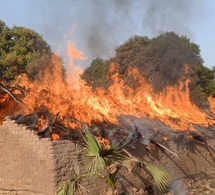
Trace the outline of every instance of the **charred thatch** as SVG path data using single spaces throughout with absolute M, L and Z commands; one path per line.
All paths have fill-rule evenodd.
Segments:
M 27 129 L 31 130 L 35 132 L 35 134 L 39 136 L 39 138 L 51 138 L 52 140 L 52 135 L 55 134 L 59 135 L 59 139 L 75 141 L 77 141 L 80 137 L 79 131 L 67 127 L 60 122 L 57 118 L 59 114 L 59 112 L 55 115 L 43 110 L 39 112 L 31 114 L 25 115 L 20 114 L 8 117 L 12 120 L 15 120 L 16 123 L 26 125 Z

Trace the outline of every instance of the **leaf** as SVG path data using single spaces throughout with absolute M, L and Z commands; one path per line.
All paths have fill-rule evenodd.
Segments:
M 85 145 L 88 150 L 88 154 L 86 155 L 92 156 L 96 156 L 99 152 L 101 148 L 101 146 L 94 136 L 90 133 L 89 129 L 85 127 L 84 129 L 84 133 L 85 133 L 83 137 L 85 142 Z
M 145 166 L 147 170 L 148 169 L 152 176 L 155 182 L 155 183 L 159 189 L 160 190 L 162 191 L 164 189 L 168 186 L 171 179 L 171 176 L 162 168 L 158 166 L 154 165 L 153 164 L 142 161 L 139 160 L 127 151 L 128 150 L 122 149 L 125 154 L 128 155 L 129 158 L 126 160 L 125 160 L 123 165 L 129 170 L 129 169 L 132 170 L 132 169 L 135 165 L 141 168 L 143 166 Z
M 82 152 L 80 155 L 81 159 L 81 163 L 82 163 L 87 167 L 87 171 L 90 172 L 96 173 L 101 169 L 103 169 L 105 165 L 104 158 L 103 159 L 100 155 L 100 151 L 103 149 L 95 137 L 90 133 L 89 129 L 85 127 L 83 136 L 84 142 L 86 149 L 82 151 Z
M 170 181 L 171 181 L 171 176 L 161 167 L 148 163 L 146 163 L 144 162 L 145 167 L 147 168 L 153 177 L 155 182 L 155 183 L 159 189 L 160 190 L 162 191 L 163 190 L 168 186 Z
M 64 181 L 58 186 L 56 191 L 57 195 L 74 195 L 74 193 L 77 189 L 76 190 L 77 183 L 81 178 L 76 174 L 73 172 L 72 171 L 70 178 L 68 180 Z
M 127 159 L 123 161 L 123 166 L 127 168 L 126 169 L 130 172 L 131 172 L 135 165 L 134 162 L 133 163 L 131 159 Z

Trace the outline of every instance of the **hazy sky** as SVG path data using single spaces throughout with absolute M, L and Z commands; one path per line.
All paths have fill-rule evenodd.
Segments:
M 114 49 L 121 44 L 128 40 L 131 36 L 136 35 L 147 36 L 151 38 L 168 31 L 174 31 L 178 34 L 187 36 L 193 42 L 199 45 L 201 50 L 201 54 L 205 62 L 205 66 L 210 67 L 215 66 L 215 4 L 215 0 L 0 0 L 0 19 L 4 21 L 8 27 L 15 25 L 30 28 L 43 35 L 44 39 L 49 43 L 54 51 L 65 57 L 66 55 L 66 44 L 68 40 L 73 41 L 79 49 L 90 59 L 80 64 L 82 68 L 88 66 L 91 60 L 96 57 L 107 58 L 114 55 Z

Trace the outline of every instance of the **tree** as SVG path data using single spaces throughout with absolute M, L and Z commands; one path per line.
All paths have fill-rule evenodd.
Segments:
M 116 56 L 115 60 L 120 64 L 119 72 L 125 79 L 127 76 L 127 71 L 129 67 L 134 67 L 138 68 L 139 72 L 153 85 L 154 91 L 158 92 L 162 90 L 167 86 L 171 85 L 175 85 L 179 79 L 184 73 L 184 64 L 189 64 L 191 68 L 192 68 L 203 63 L 203 60 L 201 59 L 199 46 L 193 43 L 187 38 L 183 36 L 179 36 L 173 32 L 167 32 L 156 37 L 152 39 L 146 38 L 148 37 L 135 36 L 131 38 L 123 44 L 116 49 Z
M 93 60 L 90 67 L 87 68 L 81 76 L 81 78 L 85 80 L 88 84 L 89 85 L 93 87 L 94 88 L 99 87 L 103 86 L 102 87 L 106 88 L 110 85 L 111 81 L 108 81 L 106 77 L 108 73 L 109 64 L 103 60 L 99 58 L 97 58 Z
M 18 75 L 25 73 L 29 76 L 27 77 L 34 79 L 40 70 L 44 69 L 46 65 L 49 61 L 51 56 L 51 51 L 50 47 L 43 39 L 41 35 L 30 29 L 22 27 L 13 26 L 12 28 L 8 28 L 4 22 L 0 20 L 0 72 L 1 78 L 0 76 L 0 81 L 6 85 L 11 84 L 16 79 Z
M 198 107 L 205 108 L 206 108 L 209 106 L 207 101 L 207 97 L 210 96 L 215 97 L 215 79 L 214 81 L 215 70 L 214 68 L 210 69 L 202 65 L 199 65 L 194 67 L 194 74 L 191 75 L 190 92 L 190 97 L 191 101 L 195 103 Z
M 195 66 L 195 71 L 199 79 L 198 83 L 203 89 L 206 95 L 209 96 L 215 93 L 215 91 L 212 90 L 215 83 L 214 80 L 215 69 L 210 69 L 204 66 L 200 65 L 196 67 Z

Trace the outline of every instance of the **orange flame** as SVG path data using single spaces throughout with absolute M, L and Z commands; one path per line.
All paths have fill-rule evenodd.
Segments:
M 85 82 L 78 77 L 84 71 L 75 65 L 74 60 L 85 60 L 86 58 L 82 52 L 78 51 L 74 43 L 69 41 L 67 49 L 69 57 L 69 63 L 67 67 L 66 80 L 63 77 L 63 70 L 61 60 L 55 55 L 52 56 L 52 66 L 48 66 L 45 72 L 41 74 L 39 78 L 32 83 L 28 82 L 27 77 L 22 74 L 22 81 L 20 85 L 25 86 L 28 91 L 24 101 L 25 105 L 19 110 L 24 112 L 23 114 L 35 112 L 41 108 L 46 108 L 52 113 L 56 113 L 60 111 L 58 118 L 67 126 L 73 128 L 79 128 L 81 123 L 92 124 L 92 122 L 106 122 L 118 124 L 117 116 L 123 114 L 132 115 L 138 117 L 146 116 L 153 120 L 157 119 L 176 130 L 195 130 L 191 123 L 202 125 L 207 127 L 210 124 L 215 124 L 215 120 L 210 117 L 204 112 L 191 103 L 189 96 L 189 79 L 185 78 L 189 70 L 189 65 L 184 65 L 184 77 L 179 80 L 174 86 L 169 86 L 159 93 L 154 93 L 151 84 L 145 80 L 136 68 L 129 69 L 128 74 L 131 75 L 140 87 L 136 90 L 126 85 L 123 79 L 119 77 L 117 64 L 112 63 L 109 70 L 108 79 L 112 79 L 113 83 L 107 91 L 102 88 L 98 88 L 96 92 L 92 92 L 91 87 L 87 86 Z M 213 112 L 215 114 L 215 102 L 213 98 L 208 98 Z
M 59 134 L 55 133 L 54 132 L 51 136 L 51 138 L 54 142 L 54 140 L 59 140 L 60 138 Z
M 96 137 L 97 140 L 102 146 L 103 147 L 107 149 L 110 149 L 111 147 L 110 141 L 108 139 L 100 137 L 99 135 L 98 137 Z
M 169 137 L 165 136 L 163 136 L 162 139 L 166 141 L 169 140 Z
M 48 123 L 49 123 L 48 119 L 44 116 L 42 116 L 44 115 L 40 116 L 38 121 L 35 127 L 36 130 L 46 129 L 44 128 L 48 127 Z

